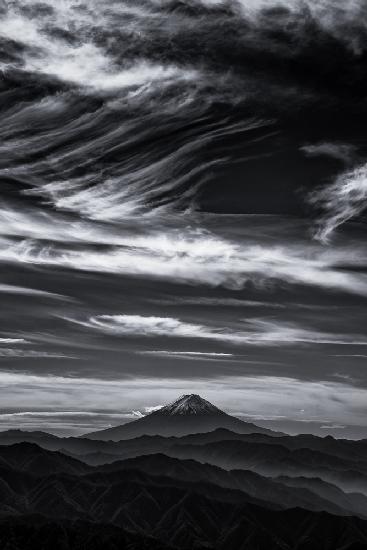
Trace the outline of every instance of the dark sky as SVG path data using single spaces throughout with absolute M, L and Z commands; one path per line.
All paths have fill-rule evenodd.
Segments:
M 293 433 L 306 432 L 344 437 L 367 437 L 367 333 L 366 324 L 367 278 L 364 211 L 367 197 L 366 90 L 367 13 L 364 2 L 269 1 L 235 2 L 218 0 L 114 2 L 33 2 L 27 0 L 0 5 L 0 183 L 0 430 L 15 427 L 77 434 L 130 420 L 185 393 L 198 393 L 233 415 Z

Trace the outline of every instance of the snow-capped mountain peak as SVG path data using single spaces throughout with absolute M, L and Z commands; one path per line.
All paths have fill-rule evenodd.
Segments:
M 224 414 L 223 412 L 208 401 L 195 394 L 186 394 L 188 395 L 183 395 L 178 399 L 172 403 L 167 405 L 151 414 L 158 415 L 172 416 L 175 415 L 213 415 Z

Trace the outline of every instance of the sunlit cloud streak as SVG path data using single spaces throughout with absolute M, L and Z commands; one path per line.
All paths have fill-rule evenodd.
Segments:
M 184 356 L 189 356 L 196 357 L 194 356 L 202 357 L 200 356 L 207 357 L 220 357 L 218 358 L 227 357 L 234 357 L 235 355 L 231 353 L 211 352 L 184 351 L 178 351 L 156 350 L 152 350 L 148 351 L 144 351 L 138 352 L 144 355 L 161 355 Z
M 146 351 L 138 351 L 135 353 L 139 355 L 148 356 L 166 358 L 180 359 L 192 361 L 216 361 L 220 360 L 223 361 L 236 359 L 238 356 L 231 353 L 209 352 L 181 351 L 157 350 L 148 350 Z
M 220 327 L 214 327 L 182 321 L 176 318 L 133 315 L 96 315 L 86 320 L 68 319 L 67 320 L 93 330 L 119 337 L 129 336 L 185 338 L 213 340 L 225 343 L 239 345 L 253 345 L 270 346 L 304 344 L 367 345 L 367 339 L 363 336 L 354 335 L 325 333 L 301 327 L 295 324 L 284 324 L 263 319 L 250 319 L 243 322 L 236 330 Z
M 44 23 L 37 18 L 31 18 L 11 10 L 0 19 L 0 32 L 2 36 L 15 41 L 22 39 L 26 45 L 22 63 L 19 68 L 26 71 L 55 77 L 62 81 L 70 83 L 102 93 L 111 92 L 126 88 L 141 87 L 157 80 L 162 86 L 165 80 L 184 78 L 195 78 L 196 74 L 194 70 L 184 70 L 171 65 L 166 67 L 144 61 L 124 70 L 116 65 L 111 57 L 106 54 L 103 49 L 91 41 L 83 41 L 76 44 L 71 44 L 64 40 L 58 40 L 44 30 L 46 26 L 56 22 L 55 17 L 62 26 L 67 26 L 67 18 L 70 23 L 70 13 L 61 6 L 54 5 L 52 14 L 46 17 Z M 85 17 L 78 17 L 78 12 L 73 10 L 73 22 L 75 26 L 85 27 L 89 24 Z M 2 63 L 3 70 L 7 69 L 7 63 Z
M 26 339 L 22 338 L 13 338 L 1 337 L 0 340 L 0 345 L 3 344 L 27 344 L 29 343 Z
M 33 211 L 18 213 L 8 208 L 0 210 L 0 243 L 0 261 L 65 268 L 74 270 L 131 275 L 189 284 L 221 285 L 231 289 L 242 289 L 249 281 L 264 289 L 276 283 L 313 286 L 328 290 L 337 290 L 367 296 L 367 278 L 365 274 L 338 269 L 339 264 L 360 267 L 367 259 L 363 248 L 335 248 L 325 250 L 311 243 L 287 243 L 281 241 L 275 247 L 242 239 L 234 240 L 218 236 L 205 229 L 156 229 L 149 232 L 141 230 L 138 234 L 110 226 L 108 231 L 106 226 L 81 221 L 73 223 L 63 217 L 52 218 Z M 9 236 L 28 236 L 14 241 Z M 48 243 L 43 242 L 47 235 Z
M 315 237 L 324 243 L 328 243 L 334 231 L 341 225 L 347 221 L 357 217 L 363 213 L 367 207 L 367 163 L 340 175 L 335 182 L 310 194 L 310 200 L 313 204 L 322 210 L 323 214 L 319 220 L 317 229 L 315 233 Z
M 7 284 L 0 283 L 0 293 L 29 296 L 44 297 L 52 299 L 61 300 L 65 300 L 70 301 L 71 299 L 69 297 L 54 293 L 37 289 Z

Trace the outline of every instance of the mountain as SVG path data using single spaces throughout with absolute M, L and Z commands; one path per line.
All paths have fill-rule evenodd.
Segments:
M 101 441 L 93 439 L 71 437 L 67 438 L 47 437 L 43 433 L 41 438 L 37 432 L 0 432 L 0 464 L 2 455 L 1 448 L 7 445 L 22 442 L 32 442 L 47 450 L 58 451 L 92 466 L 96 466 L 146 455 L 162 454 L 179 459 L 193 459 L 199 462 L 210 464 L 229 470 L 239 469 L 246 470 L 265 476 L 278 476 L 318 478 L 337 487 L 345 492 L 362 493 L 367 496 L 367 464 L 366 441 L 340 440 L 329 437 L 322 438 L 308 435 L 275 437 L 259 433 L 241 434 L 220 428 L 210 432 L 193 434 L 180 437 L 146 436 L 118 441 Z M 28 461 L 30 471 L 38 467 L 34 461 Z M 41 467 L 47 461 L 45 456 L 37 459 Z M 344 503 L 342 507 L 355 510 L 354 506 Z M 335 501 L 342 502 L 335 492 Z M 63 466 L 60 458 L 58 469 Z M 54 465 L 49 471 L 54 471 Z M 362 507 L 366 504 L 363 499 Z M 356 495 L 353 500 L 359 499 Z
M 193 415 L 202 416 L 200 415 L 210 416 L 225 415 L 225 413 L 208 401 L 195 394 L 190 394 L 182 396 L 174 402 L 163 407 L 153 413 L 156 415 L 173 416 L 178 415 L 188 416 Z
M 52 520 L 41 515 L 34 514 L 12 517 L 0 518 L 0 538 L 2 550 L 46 550 L 50 549 L 57 550 L 79 550 L 84 549 L 95 550 L 176 550 L 151 537 L 136 534 L 110 524 L 103 524 L 79 520 L 73 521 L 61 519 L 57 520 Z
M 367 520 L 367 497 L 357 493 L 345 493 L 334 485 L 325 482 L 317 478 L 274 478 L 262 476 L 249 470 L 225 470 L 207 463 L 203 464 L 192 459 L 180 460 L 161 454 L 145 455 L 96 467 L 99 472 L 106 472 L 130 470 L 139 470 L 151 475 L 160 476 L 168 476 L 177 480 L 212 484 L 229 489 L 239 490 L 252 497 L 284 509 L 297 507 L 317 511 L 325 511 L 339 515 L 357 515 Z
M 57 451 L 48 451 L 33 443 L 24 442 L 8 446 L 0 446 L 0 468 L 15 469 L 20 472 L 26 472 L 33 475 L 49 475 L 59 473 L 65 473 L 78 475 L 89 471 L 90 467 L 83 462 Z
M 332 502 L 316 495 L 312 504 L 312 492 L 309 488 L 289 487 L 247 472 L 227 472 L 190 461 L 180 461 L 157 455 L 102 468 L 78 467 L 76 461 L 64 456 L 61 463 L 60 453 L 42 450 L 33 444 L 20 444 L 0 449 L 0 454 L 4 461 L 0 468 L 0 548 L 8 550 L 52 549 L 57 550 L 101 550 L 142 550 L 171 548 L 177 550 L 300 550 L 359 550 L 367 547 L 367 522 L 335 504 L 335 514 L 327 511 L 333 508 Z M 33 455 L 30 464 L 39 462 L 38 457 L 48 457 L 35 474 L 31 469 L 25 469 L 21 457 Z M 314 506 L 316 510 L 290 506 L 298 500 Z M 266 498 L 254 496 L 256 490 Z
M 191 434 L 180 437 L 169 437 L 145 435 L 133 439 L 117 441 L 103 441 L 78 437 L 59 437 L 42 432 L 32 431 L 11 430 L 0 432 L 0 445 L 11 445 L 16 443 L 27 442 L 35 443 L 44 449 L 60 451 L 67 454 L 75 455 L 88 462 L 90 457 L 94 458 L 92 464 L 98 465 L 116 460 L 130 458 L 144 454 L 167 453 L 167 449 L 175 445 L 195 445 L 202 446 L 203 444 L 230 441 L 242 441 L 252 445 L 257 444 L 265 444 L 270 446 L 281 445 L 292 451 L 299 449 L 307 449 L 311 451 L 316 451 L 344 459 L 350 464 L 350 469 L 358 469 L 362 463 L 367 465 L 367 440 L 358 440 L 336 439 L 330 436 L 322 437 L 304 434 L 295 436 L 284 435 L 276 433 L 277 436 L 257 433 L 238 433 L 222 428 L 208 432 Z
M 84 434 L 82 438 L 116 441 L 130 439 L 145 435 L 177 436 L 178 437 L 194 433 L 209 432 L 222 428 L 238 433 L 258 433 L 277 436 L 282 434 L 243 421 L 224 412 L 196 394 L 189 394 L 182 396 L 174 402 L 132 422 L 104 430 Z
M 367 461 L 365 457 L 358 460 L 342 458 L 332 454 L 302 447 L 290 449 L 279 443 L 282 438 L 268 438 L 275 442 L 271 444 L 237 440 L 215 441 L 217 442 L 191 445 L 181 444 L 173 445 L 165 450 L 165 454 L 180 459 L 192 459 L 199 462 L 211 464 L 227 470 L 239 469 L 244 470 L 250 470 L 264 476 L 273 477 L 285 476 L 294 477 L 302 476 L 309 477 L 318 477 L 337 486 L 344 491 L 351 492 L 360 492 L 367 496 Z

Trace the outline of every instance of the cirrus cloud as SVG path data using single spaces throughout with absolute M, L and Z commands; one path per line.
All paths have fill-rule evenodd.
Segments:
M 329 242 L 332 233 L 341 225 L 345 222 L 363 213 L 367 206 L 367 164 L 358 167 L 341 174 L 334 183 L 311 194 L 310 199 L 313 204 L 322 209 L 324 213 L 319 221 L 317 230 L 315 234 L 316 238 L 325 243 Z
M 115 336 L 161 337 L 200 339 L 214 340 L 230 344 L 265 345 L 271 345 L 318 344 L 367 345 L 367 339 L 362 336 L 320 332 L 290 323 L 286 324 L 262 319 L 251 319 L 244 321 L 235 329 L 216 327 L 183 321 L 178 318 L 135 315 L 96 315 L 86 320 L 66 319 L 82 326 Z

